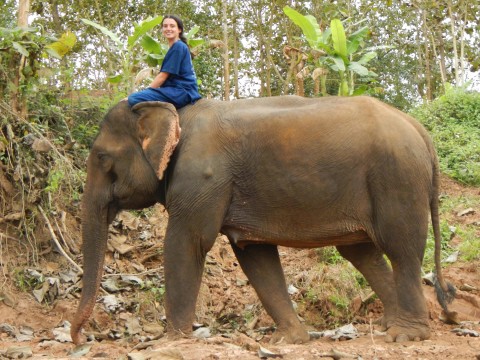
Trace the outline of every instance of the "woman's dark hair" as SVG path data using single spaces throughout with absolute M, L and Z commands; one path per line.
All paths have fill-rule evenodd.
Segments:
M 183 22 L 178 16 L 174 15 L 165 15 L 162 20 L 161 26 L 163 26 L 163 23 L 165 19 L 172 19 L 176 22 L 178 27 L 181 31 L 180 36 L 180 40 L 186 44 L 188 46 L 187 40 L 184 34 L 184 27 Z

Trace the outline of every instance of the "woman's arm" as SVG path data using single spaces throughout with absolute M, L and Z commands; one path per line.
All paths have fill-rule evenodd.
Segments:
M 154 79 L 149 86 L 149 87 L 154 88 L 158 88 L 162 86 L 169 76 L 169 73 L 165 72 L 160 72 Z

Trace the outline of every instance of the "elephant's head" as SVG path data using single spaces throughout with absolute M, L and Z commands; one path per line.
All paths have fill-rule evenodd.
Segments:
M 180 133 L 178 115 L 174 107 L 168 103 L 154 102 L 139 103 L 131 111 L 126 101 L 122 101 L 109 111 L 101 125 L 100 131 L 94 143 L 87 161 L 87 179 L 82 202 L 82 228 L 84 269 L 83 286 L 80 302 L 71 329 L 72 340 L 76 344 L 80 343 L 80 330 L 92 313 L 102 274 L 108 234 L 108 226 L 113 220 L 118 211 L 122 209 L 138 209 L 150 206 L 160 199 L 160 181 L 167 166 L 168 160 L 178 142 Z

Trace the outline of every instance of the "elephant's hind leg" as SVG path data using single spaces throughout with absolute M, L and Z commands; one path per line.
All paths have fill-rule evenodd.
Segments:
M 242 249 L 232 243 L 232 247 L 237 258 L 243 270 L 254 289 L 267 312 L 276 323 L 277 329 L 272 339 L 272 342 L 284 341 L 288 343 L 302 343 L 309 340 L 309 334 L 299 320 L 294 310 L 288 293 L 283 271 L 280 261 L 277 247 L 273 245 L 249 245 Z
M 393 325 L 388 328 L 386 342 L 398 342 L 412 340 L 424 340 L 430 338 L 430 330 L 428 320 L 428 313 L 424 296 L 421 284 L 421 264 L 420 260 L 414 261 L 389 257 L 391 260 L 393 269 L 395 286 L 397 294 L 398 311 Z
M 428 228 L 428 214 L 412 206 L 409 210 L 399 208 L 394 214 L 405 214 L 401 220 L 396 216 L 386 217 L 380 220 L 376 234 L 385 234 L 383 238 L 377 240 L 385 254 L 391 262 L 393 273 L 394 288 L 396 293 L 397 305 L 397 310 L 394 321 L 388 326 L 386 342 L 398 342 L 412 340 L 424 340 L 430 338 L 429 318 L 421 283 L 421 267 Z
M 337 249 L 344 258 L 351 262 L 357 270 L 361 272 L 370 285 L 372 289 L 377 295 L 382 302 L 384 307 L 384 315 L 382 321 L 382 326 L 383 330 L 387 330 L 389 326 L 393 324 L 397 310 L 397 298 L 392 270 L 386 261 L 381 251 L 375 247 L 374 243 L 364 243 L 362 244 L 343 246 L 337 246 Z

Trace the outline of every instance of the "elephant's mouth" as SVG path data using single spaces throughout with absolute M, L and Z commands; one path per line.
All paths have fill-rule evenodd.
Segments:
M 122 194 L 122 196 L 114 196 L 114 199 L 110 206 L 115 209 L 136 210 L 141 209 L 152 206 L 159 201 L 160 197 L 158 181 L 155 177 L 155 181 L 158 184 L 154 187 L 145 187 L 142 189 L 137 191 L 133 191 L 126 194 Z

